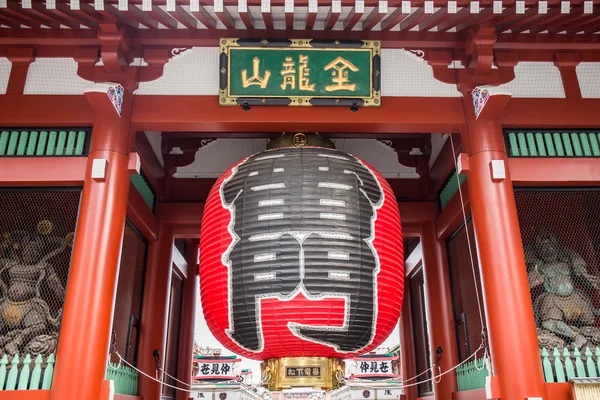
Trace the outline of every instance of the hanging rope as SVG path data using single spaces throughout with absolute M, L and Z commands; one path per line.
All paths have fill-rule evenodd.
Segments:
M 467 241 L 469 253 L 471 268 L 475 290 L 480 322 L 482 329 L 481 333 L 482 345 L 485 349 L 484 356 L 484 365 L 486 364 L 486 360 L 488 360 L 488 370 L 490 371 L 490 375 L 494 375 L 491 364 L 491 355 L 488 351 L 487 346 L 487 337 L 483 312 L 481 306 L 481 298 L 478 287 L 472 248 L 471 239 L 467 225 L 467 218 L 465 208 L 465 204 L 458 172 L 458 164 L 455 156 L 456 152 L 452 134 L 450 134 L 450 140 L 455 168 L 458 191 L 461 203 L 461 208 Z
M 472 359 L 475 358 L 479 351 L 483 349 L 484 345 L 482 344 L 477 350 L 466 359 L 460 363 L 453 367 L 442 373 L 440 368 L 438 365 L 439 374 L 425 380 L 406 385 L 402 381 L 402 388 L 412 387 L 420 385 L 424 383 L 431 382 L 438 383 L 441 381 L 441 377 L 455 370 L 468 362 Z M 353 387 L 377 389 L 382 387 L 376 386 L 362 385 L 358 385 Z M 434 368 L 431 368 L 424 372 L 432 370 Z

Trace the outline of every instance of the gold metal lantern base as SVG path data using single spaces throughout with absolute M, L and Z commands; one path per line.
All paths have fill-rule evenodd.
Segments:
M 296 387 L 311 387 L 325 389 L 336 389 L 341 386 L 340 377 L 342 377 L 344 369 L 343 361 L 337 358 L 321 357 L 288 357 L 284 358 L 274 358 L 266 360 L 261 363 L 261 371 L 265 381 L 265 385 L 269 390 L 274 391 Z

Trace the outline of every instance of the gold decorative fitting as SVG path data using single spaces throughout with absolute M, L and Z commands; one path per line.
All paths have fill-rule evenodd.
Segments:
M 45 235 L 47 235 L 51 233 L 53 229 L 53 225 L 51 221 L 47 220 L 41 220 L 37 225 L 37 230 L 40 234 Z
M 263 45 L 269 44 L 268 43 L 268 41 L 266 39 L 262 39 L 260 43 Z
M 69 247 L 73 247 L 74 241 L 74 232 L 71 232 L 65 237 L 65 241 L 66 243 Z
M 292 141 L 293 145 L 297 147 L 303 147 L 307 145 L 308 143 L 308 139 L 305 134 L 301 133 L 297 133 L 293 136 Z
M 228 71 L 227 70 L 224 66 L 223 68 L 221 68 L 220 72 L 222 73 L 220 74 L 224 74 Z

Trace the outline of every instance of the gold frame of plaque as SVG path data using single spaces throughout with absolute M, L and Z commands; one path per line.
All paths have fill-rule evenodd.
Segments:
M 286 357 L 288 358 L 270 359 L 266 360 L 261 363 L 261 371 L 266 380 L 265 384 L 269 390 L 278 390 L 296 387 L 316 387 L 324 389 L 335 389 L 340 387 L 341 383 L 338 377 L 343 373 L 344 364 L 340 359 L 325 357 Z

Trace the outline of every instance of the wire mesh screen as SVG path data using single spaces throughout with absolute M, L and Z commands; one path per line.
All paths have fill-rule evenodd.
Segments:
M 600 300 L 599 259 L 600 261 L 600 190 L 568 189 L 536 189 L 534 190 L 516 190 L 515 195 L 523 242 L 529 282 L 538 332 L 539 346 L 550 349 L 567 347 L 571 348 L 594 347 L 600 344 L 600 327 L 598 323 Z
M 413 335 L 415 342 L 415 354 L 417 373 L 426 372 L 418 378 L 421 381 L 426 381 L 417 386 L 419 396 L 429 395 L 433 393 L 433 386 L 431 380 L 431 368 L 430 349 L 425 306 L 425 291 L 423 271 L 422 269 L 410 279 L 411 312 L 413 323 Z
M 482 292 L 480 274 L 472 219 L 469 218 L 468 222 L 459 229 L 447 242 L 448 261 L 449 265 L 456 334 L 460 361 L 467 359 L 472 353 L 478 349 L 481 342 L 482 325 L 477 302 L 477 290 L 479 294 L 479 302 L 485 322 L 485 313 L 482 298 Z M 470 238 L 471 248 L 471 255 L 469 249 L 469 242 Z M 474 266 L 471 265 L 472 258 Z
M 141 310 L 146 250 L 146 244 L 135 230 L 128 223 L 125 228 L 121 254 L 121 258 L 113 323 L 113 330 L 116 347 L 120 354 L 125 357 L 127 361 L 135 365 L 137 352 L 137 340 Z M 112 362 L 119 362 L 113 354 Z
M 80 196 L 80 190 L 46 190 L 40 189 L 30 190 L 0 189 L 0 286 L 0 357 L 5 354 L 10 357 L 16 354 L 46 357 L 55 352 L 58 342 L 65 292 L 71 259 L 71 251 L 77 219 Z
M 177 377 L 177 368 L 179 345 L 179 337 L 181 317 L 181 309 L 183 294 L 183 280 L 174 272 L 172 276 L 170 299 L 168 328 L 166 352 L 165 357 L 165 370 L 169 375 Z M 175 389 L 163 385 L 163 398 L 175 398 Z M 172 386 L 177 386 L 177 382 L 173 379 L 169 377 L 165 377 L 165 382 Z

